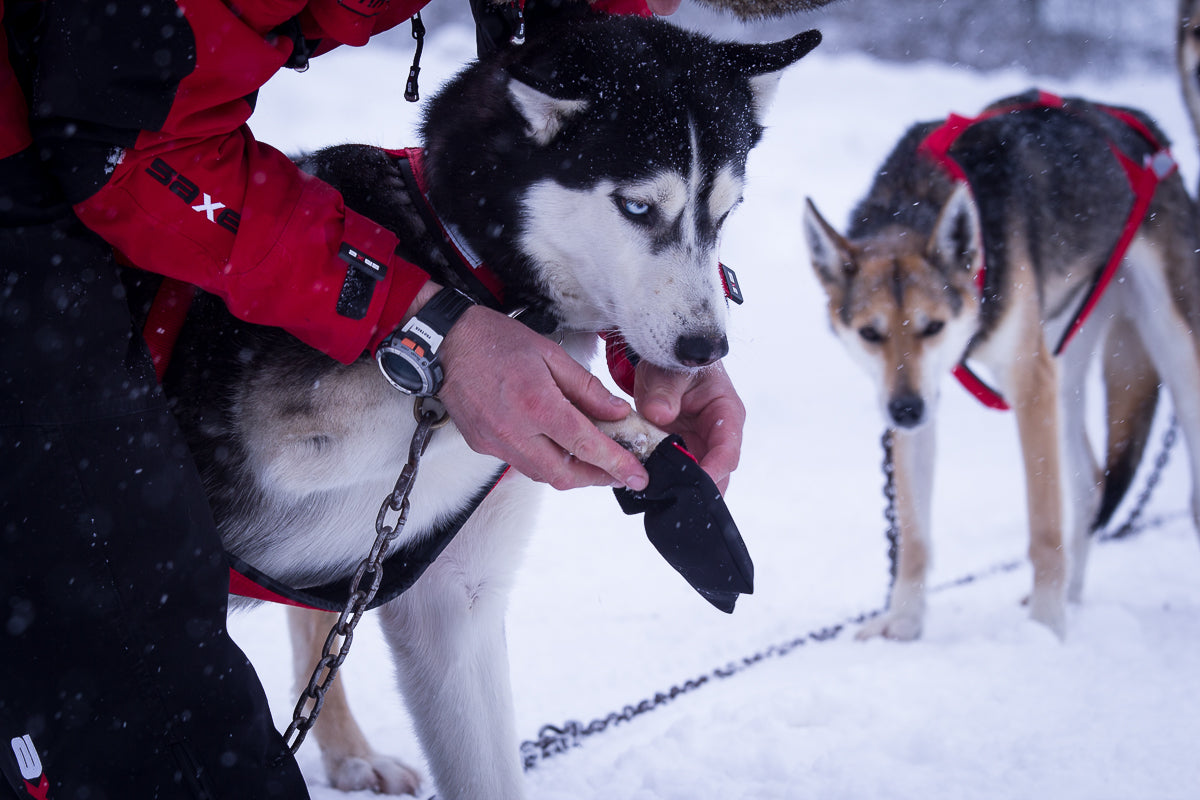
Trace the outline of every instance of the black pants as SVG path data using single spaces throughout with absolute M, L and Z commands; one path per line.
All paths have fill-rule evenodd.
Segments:
M 108 249 L 67 216 L 38 223 L 0 216 L 0 774 L 0 796 L 140 800 L 154 798 L 308 798 L 301 774 L 272 723 L 265 696 L 251 665 L 225 631 L 227 569 L 198 475 L 155 381 L 145 346 L 134 333 Z

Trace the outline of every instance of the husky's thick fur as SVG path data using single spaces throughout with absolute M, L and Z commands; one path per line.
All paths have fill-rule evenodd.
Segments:
M 424 163 L 432 206 L 504 282 L 506 303 L 534 308 L 556 322 L 565 347 L 585 364 L 597 347 L 597 330 L 619 330 L 638 354 L 663 368 L 694 369 L 724 355 L 727 306 L 718 267 L 717 247 L 722 223 L 741 198 L 747 154 L 760 138 L 763 117 L 781 71 L 817 45 L 816 31 L 764 46 L 717 43 L 652 18 L 592 18 L 532 28 L 530 42 L 468 67 L 429 104 L 423 129 Z M 201 466 L 227 549 L 266 574 L 298 588 L 350 576 L 371 547 L 376 513 L 407 459 L 414 426 L 413 401 L 389 387 L 370 358 L 342 366 L 278 330 L 240 323 L 215 299 L 203 296 L 191 312 L 165 381 Z M 524 797 L 504 642 L 503 615 L 509 586 L 532 522 L 534 485 L 520 474 L 507 475 L 416 585 L 378 612 L 440 797 L 449 800 L 507 800 Z M 409 258 L 444 284 L 456 285 L 392 160 L 378 149 L 349 145 L 317 152 L 303 166 L 341 190 L 348 205 L 397 231 Z M 452 424 L 436 431 L 422 460 L 400 548 L 462 509 L 497 473 L 499 462 L 471 451 Z M 335 690 L 315 731 L 336 786 L 413 792 L 418 780 L 407 766 L 372 753 Z M 294 619 L 299 646 L 298 676 L 305 683 L 329 624 L 302 615 Z
M 827 296 L 833 331 L 878 384 L 880 406 L 894 433 L 895 486 L 900 537 L 897 570 L 887 612 L 864 626 L 859 635 L 910 639 L 919 636 L 924 618 L 935 438 L 933 420 L 945 375 L 966 357 L 985 366 L 1015 413 L 1026 477 L 1033 582 L 1030 615 L 1062 636 L 1066 625 L 1065 601 L 1079 599 L 1092 522 L 1113 512 L 1141 456 L 1156 400 L 1159 374 L 1171 393 L 1191 457 L 1194 490 L 1200 455 L 1200 278 L 1193 206 L 1177 172 L 1161 182 L 1109 289 L 1059 357 L 1052 354 L 1076 308 L 1109 258 L 1131 208 L 1133 192 L 1110 143 L 1139 163 L 1153 148 L 1129 126 L 1084 100 L 1068 98 L 1063 109 L 1031 108 L 1013 110 L 974 124 L 948 151 L 967 174 L 968 184 L 957 182 L 917 146 L 939 123 L 921 123 L 908 130 L 879 171 L 868 195 L 853 212 L 846 236 L 840 236 L 809 203 L 804 223 L 813 265 Z M 1108 404 L 1108 469 L 1099 469 L 1084 427 L 1082 387 L 1091 357 L 1102 352 Z M 1164 144 L 1166 140 L 1146 116 L 1132 111 Z M 1000 100 L 992 107 L 1009 108 L 1028 97 Z M 986 261 L 984 286 L 977 286 Z

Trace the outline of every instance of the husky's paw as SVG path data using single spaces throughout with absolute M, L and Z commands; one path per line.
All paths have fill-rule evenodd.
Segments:
M 597 421 L 596 425 L 604 433 L 644 462 L 668 434 L 655 426 L 635 412 L 631 412 L 625 419 L 615 422 Z
M 418 773 L 396 758 L 371 752 L 363 756 L 347 756 L 337 760 L 329 759 L 326 763 L 328 777 L 333 788 L 346 792 L 370 790 L 376 793 L 396 795 L 415 795 L 421 786 L 421 779 Z
M 890 639 L 898 641 L 911 641 L 919 638 L 922 632 L 922 620 L 919 614 L 886 612 L 865 622 L 856 634 L 856 639 L 862 641 L 881 636 Z

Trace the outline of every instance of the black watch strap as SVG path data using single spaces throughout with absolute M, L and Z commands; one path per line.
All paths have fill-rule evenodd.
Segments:
M 416 319 L 433 330 L 440 337 L 444 337 L 453 325 L 469 307 L 475 304 L 473 300 L 458 290 L 448 287 L 441 289 L 428 301 L 424 305 L 416 315 Z

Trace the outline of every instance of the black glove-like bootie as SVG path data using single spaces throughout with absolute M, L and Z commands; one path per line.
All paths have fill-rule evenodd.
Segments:
M 645 513 L 644 523 L 648 538 L 663 557 L 710 603 L 727 614 L 733 612 L 738 595 L 753 593 L 753 564 L 747 549 L 716 485 L 685 447 L 680 436 L 670 436 L 662 441 L 645 462 L 650 484 L 643 491 L 635 492 L 626 488 L 613 489 L 623 511 L 629 515 Z

